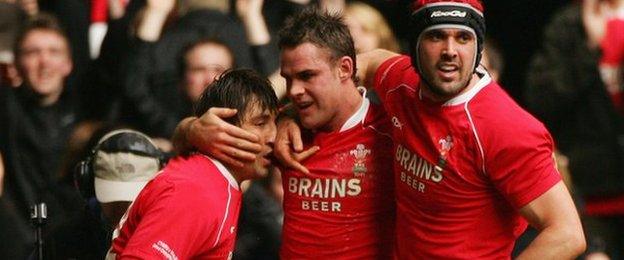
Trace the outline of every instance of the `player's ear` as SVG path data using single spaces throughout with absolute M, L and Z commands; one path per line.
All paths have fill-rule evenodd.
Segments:
M 341 80 L 342 81 L 346 80 L 350 80 L 354 71 L 354 62 L 352 58 L 347 56 L 342 56 L 338 61 L 339 76 Z

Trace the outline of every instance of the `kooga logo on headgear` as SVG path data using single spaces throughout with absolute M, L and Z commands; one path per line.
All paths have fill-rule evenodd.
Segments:
M 460 17 L 464 17 L 466 16 L 466 12 L 464 12 L 457 10 L 452 10 L 454 11 L 449 11 L 445 12 L 441 11 L 435 11 L 432 13 L 430 17 L 441 17 L 445 16 Z

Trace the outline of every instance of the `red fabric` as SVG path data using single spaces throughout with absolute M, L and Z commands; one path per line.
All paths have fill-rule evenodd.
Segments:
M 601 42 L 602 56 L 599 62 L 612 65 L 621 65 L 624 60 L 624 19 L 619 18 L 608 19 L 605 31 L 605 36 Z
M 108 21 L 107 20 L 108 14 L 108 4 L 107 0 L 91 0 L 91 23 L 104 22 Z
M 284 201 L 284 223 L 280 255 L 281 259 L 391 259 L 394 235 L 394 218 L 395 209 L 393 192 L 392 155 L 392 141 L 388 133 L 389 123 L 380 106 L 371 105 L 364 122 L 342 132 L 318 133 L 314 138 L 308 137 L 305 145 L 319 145 L 321 150 L 305 161 L 304 165 L 310 170 L 310 175 L 290 170 L 283 169 Z
M 232 256 L 236 234 L 237 224 L 241 200 L 241 193 L 237 185 L 235 186 L 224 176 L 228 174 L 218 169 L 213 160 L 198 154 L 187 157 L 177 157 L 171 160 L 160 174 L 146 185 L 120 222 L 119 228 L 115 231 L 111 249 L 118 259 L 130 258 L 137 259 L 227 259 Z
M 597 198 L 587 199 L 585 207 L 585 214 L 592 216 L 620 216 L 624 215 L 624 195 L 620 196 L 607 198 Z
M 608 20 L 606 26 L 605 35 L 600 44 L 602 51 L 602 56 L 599 65 L 603 81 L 605 84 L 610 95 L 612 101 L 616 109 L 620 114 L 624 115 L 624 91 L 622 91 L 621 87 L 624 76 L 623 68 L 624 62 L 624 18 L 620 17 L 615 17 Z
M 527 224 L 517 211 L 553 187 L 561 178 L 555 167 L 553 152 L 553 140 L 543 125 L 522 109 L 488 76 L 484 76 L 472 89 L 443 104 L 428 102 L 420 97 L 420 79 L 412 67 L 408 55 L 388 59 L 377 71 L 375 86 L 393 123 L 393 137 L 397 145 L 394 159 L 396 179 L 397 217 L 397 259 L 509 259 L 516 238 L 525 230 Z

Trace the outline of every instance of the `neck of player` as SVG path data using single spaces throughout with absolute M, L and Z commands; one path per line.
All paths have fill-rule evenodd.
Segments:
M 445 95 L 441 95 L 432 91 L 428 85 L 423 83 L 421 90 L 424 98 L 435 103 L 444 103 L 469 91 L 475 87 L 480 78 L 477 73 L 473 73 L 471 78 L 466 87 L 465 87 L 458 92 L 454 94 Z

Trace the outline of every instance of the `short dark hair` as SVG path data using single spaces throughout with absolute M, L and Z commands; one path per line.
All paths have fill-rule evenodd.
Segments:
M 232 69 L 224 72 L 212 83 L 205 89 L 200 98 L 196 104 L 195 111 L 195 116 L 201 116 L 212 107 L 223 107 L 237 109 L 238 113 L 234 116 L 225 120 L 228 122 L 240 126 L 247 112 L 247 109 L 256 103 L 263 109 L 277 114 L 278 108 L 278 100 L 270 82 L 264 77 L 252 70 L 248 69 Z
M 68 55 L 72 56 L 71 55 L 71 48 L 69 40 L 65 31 L 63 30 L 55 16 L 49 13 L 41 12 L 33 17 L 29 18 L 24 27 L 16 39 L 14 47 L 14 54 L 16 58 L 21 56 L 21 46 L 27 35 L 31 32 L 36 30 L 40 30 L 51 31 L 61 36 L 66 43 L 68 50 Z
M 350 57 L 353 61 L 353 70 L 352 79 L 356 82 L 356 53 L 353 40 L 348 28 L 339 14 L 333 13 L 322 12 L 315 8 L 307 8 L 302 11 L 288 18 L 279 33 L 279 42 L 278 44 L 281 49 L 288 48 L 292 48 L 307 42 L 311 43 L 321 48 L 328 48 L 331 54 L 332 62 L 344 56 Z

